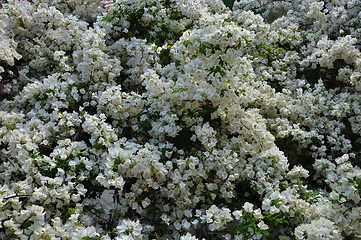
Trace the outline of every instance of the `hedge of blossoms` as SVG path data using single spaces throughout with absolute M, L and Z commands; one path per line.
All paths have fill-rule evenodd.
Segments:
M 224 239 L 340 239 L 354 236 L 361 237 L 361 151 L 361 96 L 359 92 L 361 77 L 361 3 L 357 0 L 237 1 L 231 11 L 219 0 L 119 0 L 115 1 L 45 0 L 8 0 L 0 6 L 0 70 L 1 74 L 0 133 L 0 230 L 7 239 L 195 239 L 220 237 Z M 103 207 L 99 201 L 105 190 L 114 190 L 114 201 Z

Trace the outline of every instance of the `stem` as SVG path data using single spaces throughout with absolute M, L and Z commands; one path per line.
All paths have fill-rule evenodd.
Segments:
M 51 147 L 43 144 L 39 144 L 39 146 L 52 150 L 53 150 L 55 149 Z
M 18 197 L 28 197 L 32 195 L 26 194 L 16 194 L 16 195 L 3 198 L 4 199 L 6 200 L 7 199 Z
M 76 140 L 81 131 L 81 127 L 79 127 L 76 133 L 72 139 L 74 142 Z
M 45 198 L 41 205 L 42 207 L 48 199 L 52 197 L 52 196 L 50 193 L 49 196 Z M 61 186 L 62 185 L 58 185 L 54 190 L 55 190 Z
M 31 213 L 28 218 L 23 221 L 19 228 L 22 229 L 24 226 L 28 221 L 28 219 L 29 221 L 31 217 L 35 216 L 35 214 L 33 213 Z M 15 231 L 11 231 L 13 232 L 9 235 L 8 235 L 7 239 L 11 239 L 12 235 L 13 237 L 15 233 Z
M 12 162 L 3 152 L 4 151 L 0 151 L 5 158 L 9 161 L 11 165 L 15 168 L 15 166 Z
M 206 239 L 209 240 L 210 238 L 209 239 L 208 225 L 206 222 L 204 225 L 206 233 L 205 231 L 206 237 Z

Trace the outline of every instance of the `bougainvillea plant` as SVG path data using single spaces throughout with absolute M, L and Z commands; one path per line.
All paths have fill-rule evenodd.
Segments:
M 220 0 L 88 0 L 6 0 L 0 6 L 0 239 L 95 239 L 99 240 L 120 239 L 346 239 L 361 237 L 361 92 L 361 3 L 357 0 L 244 0 L 232 2 L 232 11 Z M 102 201 L 104 193 L 111 194 L 111 201 Z

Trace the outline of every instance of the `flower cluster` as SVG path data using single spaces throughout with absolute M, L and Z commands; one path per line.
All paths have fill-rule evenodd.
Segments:
M 361 4 L 356 0 L 299 0 L 293 1 L 271 0 L 236 0 L 231 11 L 219 0 L 115 0 L 54 0 L 6 0 L 0 6 L 0 238 L 9 239 L 184 239 L 339 239 L 361 236 L 361 109 Z M 109 200 L 102 198 L 111 192 Z

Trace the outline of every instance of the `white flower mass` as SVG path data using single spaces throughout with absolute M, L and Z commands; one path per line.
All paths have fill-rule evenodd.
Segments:
M 90 239 L 102 240 L 141 239 L 331 239 L 361 238 L 361 4 L 356 0 L 237 0 L 230 9 L 220 0 L 4 0 L 0 5 L 0 239 Z M 102 200 L 102 194 L 112 192 L 110 199 Z

